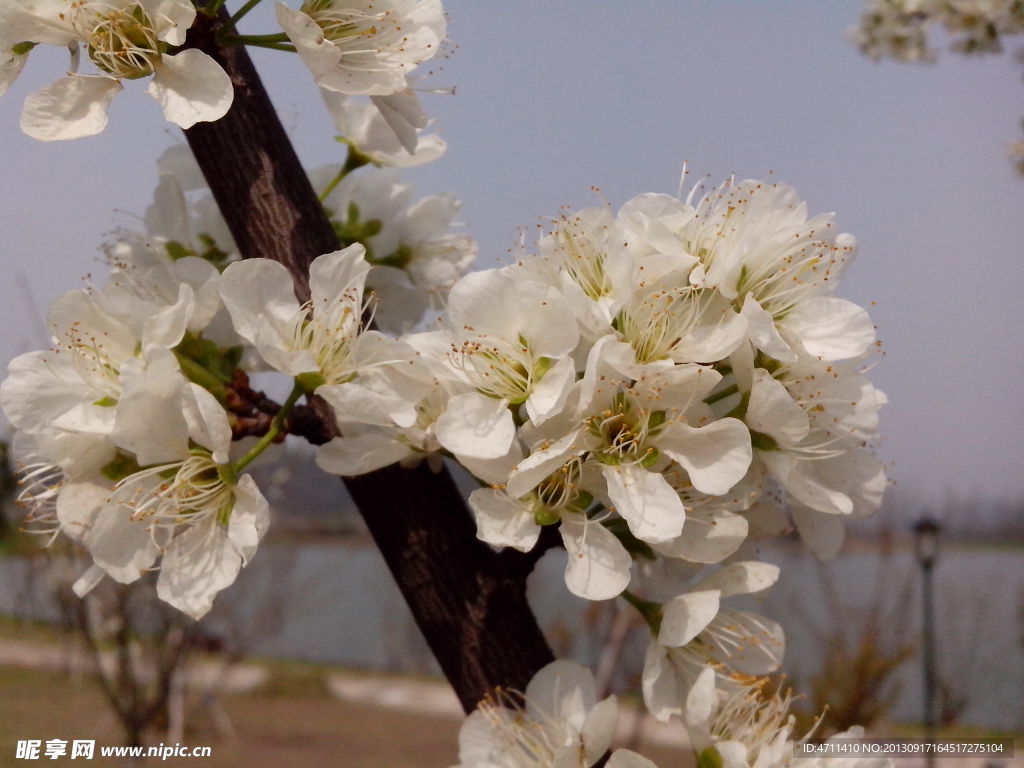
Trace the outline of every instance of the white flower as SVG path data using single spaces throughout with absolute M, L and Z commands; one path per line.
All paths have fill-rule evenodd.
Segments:
M 597 703 L 592 673 L 574 662 L 555 661 L 541 669 L 530 682 L 524 695 L 500 690 L 493 698 L 484 699 L 468 717 L 459 732 L 459 768 L 589 768 L 602 757 L 610 745 L 617 718 L 617 702 L 612 696 Z
M 80 540 L 87 529 L 88 520 L 62 497 L 65 488 L 77 478 L 96 476 L 115 455 L 116 447 L 103 436 L 70 432 L 52 428 L 46 428 L 33 432 L 15 431 L 11 443 L 11 454 L 20 489 L 14 501 L 25 510 L 24 525 L 31 532 L 54 536 L 59 531 L 74 540 Z
M 715 684 L 708 697 L 717 691 L 734 692 L 752 675 L 759 676 L 771 673 L 781 662 L 784 646 L 782 629 L 774 622 L 755 613 L 722 607 L 721 601 L 731 596 L 758 592 L 771 586 L 778 577 L 779 569 L 773 565 L 757 562 L 738 562 L 726 566 L 691 586 L 689 590 L 664 603 L 658 635 L 649 645 L 645 659 L 642 684 L 645 704 L 654 717 L 662 721 L 682 712 L 692 689 L 706 668 L 714 669 Z M 706 693 L 700 687 L 696 696 Z
M 348 175 L 323 201 L 342 242 L 358 241 L 367 248 L 367 260 L 376 267 L 367 278 L 367 284 L 378 296 L 374 319 L 382 330 L 396 333 L 408 331 L 420 321 L 428 308 L 440 308 L 452 285 L 467 272 L 478 254 L 473 238 L 452 232 L 453 221 L 461 205 L 453 195 L 435 195 L 411 203 L 412 187 L 399 182 L 397 170 L 371 171 Z
M 789 712 L 790 695 L 764 695 L 764 688 L 768 681 L 764 678 L 758 678 L 715 696 L 715 671 L 707 667 L 700 675 L 688 694 L 684 709 L 684 719 L 694 750 L 699 754 L 713 750 L 719 756 L 723 768 L 778 768 L 790 764 L 793 756 L 792 743 L 789 738 L 795 719 Z
M 436 134 L 418 136 L 414 143 L 414 151 L 407 150 L 385 118 L 379 108 L 337 92 L 321 89 L 321 94 L 334 120 L 336 128 L 348 145 L 375 165 L 387 167 L 411 167 L 431 162 L 441 156 L 446 151 L 446 143 Z
M 447 359 L 448 344 L 446 335 L 440 332 L 429 332 L 402 337 L 417 355 L 412 365 L 382 368 L 362 374 L 360 378 L 370 390 L 380 388 L 383 392 L 402 391 L 415 409 L 415 422 L 407 426 L 365 424 L 359 420 L 360 413 L 349 413 L 338 422 L 342 435 L 321 446 L 317 454 L 317 463 L 324 471 L 343 476 L 357 476 L 400 461 L 405 466 L 412 466 L 425 457 L 434 470 L 441 468 L 441 444 L 436 435 L 436 421 L 444 412 L 452 396 L 470 391 L 471 387 Z
M 352 95 L 369 95 L 405 149 L 412 154 L 416 149 L 416 129 L 426 127 L 426 118 L 415 95 L 408 86 L 407 76 L 416 66 L 438 54 L 446 34 L 446 20 L 440 0 L 306 0 L 297 12 L 280 2 L 277 7 L 277 19 L 321 89 Z
M 538 242 L 540 258 L 522 260 L 523 267 L 538 280 L 546 282 L 559 289 L 578 321 L 583 335 L 591 342 L 607 334 L 611 323 L 622 303 L 632 293 L 633 265 L 625 249 L 626 238 L 617 225 L 607 205 L 564 214 L 554 221 L 553 229 Z
M 478 391 L 454 397 L 444 415 L 438 421 L 438 438 L 452 452 L 478 458 L 498 458 L 508 452 L 516 429 L 509 406 L 521 405 L 531 421 L 538 424 L 558 412 L 563 406 L 576 372 L 570 355 L 580 339 L 576 322 L 556 291 L 548 286 L 519 278 L 514 269 L 476 271 L 460 279 L 451 290 L 448 305 L 453 360 Z
M 153 398 L 148 412 L 136 414 L 138 420 L 159 416 L 165 421 L 146 436 L 146 451 L 164 456 L 160 463 L 125 474 L 110 492 L 97 478 L 68 485 L 60 499 L 81 511 L 87 522 L 83 540 L 99 569 L 121 583 L 132 583 L 162 555 L 157 590 L 159 597 L 197 620 L 209 610 L 216 593 L 233 583 L 241 567 L 252 557 L 269 521 L 268 504 L 249 475 L 237 477 L 228 456 L 232 435 L 226 412 L 207 391 L 194 384 L 180 384 Z M 96 584 L 96 570 L 89 570 L 75 587 L 82 595 Z M 127 466 L 132 463 L 128 456 L 121 463 Z
M 227 112 L 233 100 L 233 86 L 223 69 L 208 55 L 192 48 L 171 55 L 167 49 L 184 44 L 186 32 L 193 22 L 197 11 L 189 0 L 80 0 L 74 3 L 46 1 L 15 0 L 5 19 L 5 40 L 16 38 L 29 43 L 49 43 L 72 46 L 75 52 L 80 44 L 101 74 L 85 75 L 74 72 L 26 98 L 21 125 L 29 136 L 46 141 L 73 139 L 98 133 L 106 127 L 108 104 L 123 87 L 121 81 L 152 77 L 147 92 L 159 102 L 167 119 L 185 129 L 198 122 L 217 120 Z
M 586 515 L 601 482 L 594 462 L 585 462 L 577 457 L 569 457 L 564 464 L 548 467 L 548 474 L 533 473 L 531 488 L 520 482 L 512 496 L 506 489 L 505 481 L 522 456 L 517 440 L 507 456 L 488 462 L 470 462 L 468 466 L 481 480 L 492 484 L 490 488 L 475 489 L 467 500 L 476 520 L 478 538 L 496 547 L 512 547 L 524 552 L 530 551 L 536 543 L 543 525 L 559 524 L 559 532 L 568 556 L 565 573 L 565 582 L 570 592 L 585 599 L 606 600 L 619 595 L 629 583 L 632 558 L 618 538 L 598 520 Z M 533 438 L 541 444 L 551 444 L 550 440 L 542 435 L 551 422 L 546 422 Z
M 281 3 L 277 5 L 277 18 L 321 88 L 347 94 L 389 95 L 406 89 L 406 75 L 418 65 L 436 55 L 446 34 L 446 22 L 440 0 L 306 0 L 296 12 Z
M 637 538 L 653 543 L 670 541 L 681 534 L 686 514 L 682 500 L 661 472 L 673 461 L 686 470 L 690 482 L 700 491 L 716 495 L 725 493 L 745 475 L 752 457 L 748 432 L 736 418 L 713 420 L 701 401 L 720 379 L 712 369 L 694 365 L 681 365 L 658 369 L 636 382 L 620 379 L 604 360 L 605 349 L 617 343 L 608 336 L 592 348 L 575 417 L 559 439 L 542 444 L 511 472 L 507 486 L 510 494 L 521 495 L 541 478 L 573 457 L 587 454 L 600 465 L 609 498 Z
M 772 375 L 760 368 L 753 371 L 745 420 L 751 430 L 758 460 L 785 490 L 798 528 L 814 552 L 825 559 L 834 555 L 843 540 L 841 516 L 866 517 L 879 509 L 887 478 L 881 463 L 867 447 L 877 428 L 879 409 L 887 399 L 858 372 L 842 366 L 803 359 L 799 364 L 779 367 Z
M 238 334 L 254 345 L 261 356 L 272 367 L 295 378 L 305 374 L 306 385 L 333 406 L 340 420 L 351 414 L 363 422 L 409 426 L 416 422 L 416 410 L 403 391 L 384 392 L 369 388 L 356 380 L 364 370 L 411 360 L 413 352 L 401 342 L 389 340 L 377 331 L 363 331 L 363 288 L 370 265 L 364 260 L 364 247 L 358 244 L 315 259 L 310 267 L 310 300 L 301 306 L 295 297 L 291 276 L 283 265 L 268 259 L 250 259 L 230 264 L 221 277 L 220 292 Z
M 120 317 L 114 310 L 128 308 L 108 299 L 104 293 L 88 290 L 70 292 L 54 303 L 48 316 L 56 344 L 52 350 L 26 353 L 14 359 L 8 367 L 8 376 L 0 387 L 0 402 L 7 417 L 16 428 L 33 432 L 50 426 L 68 431 L 108 435 L 114 428 L 125 385 L 121 372 L 128 366 L 146 364 L 133 361 L 175 346 L 181 341 L 195 306 L 194 294 L 190 286 L 183 283 L 177 286 L 174 303 L 136 303 Z

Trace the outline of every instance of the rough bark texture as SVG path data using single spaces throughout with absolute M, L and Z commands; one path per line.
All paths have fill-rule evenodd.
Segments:
M 467 713 L 493 688 L 500 686 L 524 690 L 533 674 L 554 658 L 525 599 L 525 579 L 535 558 L 506 553 L 499 556 L 475 538 L 475 526 L 458 490 L 447 471 L 435 475 L 424 465 L 410 471 L 394 466 L 345 481 L 427 641 Z M 337 249 L 336 237 L 244 48 L 222 48 L 215 41 L 216 28 L 225 18 L 213 19 L 200 14 L 187 43 L 215 57 L 232 79 L 236 96 L 228 116 L 214 123 L 201 123 L 184 132 L 244 257 L 271 257 L 288 267 L 296 281 L 296 292 L 301 300 L 308 297 L 308 266 L 316 256 Z M 325 439 L 333 432 L 334 423 L 322 400 L 307 411 L 319 414 Z

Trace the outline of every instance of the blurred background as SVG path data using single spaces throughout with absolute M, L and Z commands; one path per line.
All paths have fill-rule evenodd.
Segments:
M 814 212 L 835 211 L 839 228 L 857 235 L 861 250 L 839 293 L 870 308 L 884 346 L 870 377 L 889 395 L 879 449 L 893 483 L 881 514 L 857 526 L 836 562 L 820 565 L 792 541 L 764 547 L 757 554 L 783 566 L 783 579 L 756 607 L 781 622 L 788 633 L 787 681 L 806 695 L 796 703 L 805 718 L 828 704 L 827 730 L 858 722 L 890 736 L 923 734 L 923 570 L 911 527 L 926 516 L 941 524 L 934 576 L 935 723 L 943 735 L 1015 735 L 1024 731 L 1024 470 L 1022 209 L 1024 181 L 1008 151 L 1020 137 L 1022 67 L 1012 38 L 1002 55 L 970 57 L 944 51 L 933 65 L 871 62 L 846 37 L 863 10 L 860 1 L 530 0 L 504 4 L 446 0 L 455 52 L 434 65 L 429 87 L 457 86 L 454 96 L 424 94 L 424 103 L 450 150 L 441 160 L 405 173 L 422 195 L 453 191 L 463 200 L 462 222 L 480 244 L 480 268 L 506 262 L 520 234 L 561 211 L 610 201 L 615 208 L 639 192 L 676 192 L 708 177 L 768 178 L 794 185 Z M 215 745 L 210 765 L 444 766 L 456 762 L 457 705 L 443 685 L 389 576 L 336 482 L 319 474 L 298 446 L 262 471 L 273 496 L 275 523 L 259 556 L 198 626 L 159 608 L 146 585 L 97 594 L 84 604 L 66 595 L 83 566 L 74 556 L 17 533 L 17 511 L 6 506 L 0 551 L 0 765 L 18 739 L 55 737 Z M 40 48 L 0 104 L 0 204 L 3 334 L 0 359 L 46 346 L 45 307 L 91 272 L 103 274 L 98 249 L 106 233 L 139 217 L 152 199 L 158 154 L 182 138 L 135 82 L 115 101 L 103 135 L 64 144 L 39 145 L 20 133 L 17 120 L 25 96 L 63 73 L 67 54 Z M 639 667 L 644 632 L 613 604 L 583 605 L 561 587 L 562 553 L 551 553 L 533 578 L 535 606 L 557 651 L 605 669 L 621 661 L 610 687 L 627 688 Z M 307 166 L 339 163 L 342 150 L 306 69 L 289 54 L 256 50 L 253 57 Z M 688 764 L 677 736 L 636 722 L 658 764 Z M 269 1 L 246 19 L 246 33 L 274 31 Z

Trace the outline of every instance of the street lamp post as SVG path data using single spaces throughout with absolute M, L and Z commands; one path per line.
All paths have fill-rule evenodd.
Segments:
M 924 723 L 926 739 L 934 743 L 936 726 L 935 707 L 936 675 L 934 592 L 933 576 L 934 568 L 938 553 L 941 527 L 932 517 L 924 516 L 913 525 L 915 556 L 922 572 L 923 636 Z M 926 754 L 927 768 L 934 768 L 934 753 L 929 750 Z

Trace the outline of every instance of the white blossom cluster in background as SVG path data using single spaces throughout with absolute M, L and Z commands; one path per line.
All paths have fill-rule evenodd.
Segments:
M 1018 0 L 868 0 L 859 25 L 851 31 L 851 38 L 865 54 L 876 60 L 885 57 L 906 61 L 929 61 L 935 58 L 937 50 L 929 44 L 929 34 L 933 28 L 940 27 L 950 36 L 952 50 L 964 53 L 998 53 L 1003 51 L 1003 37 L 1024 32 L 1024 4 Z
M 766 768 L 790 764 L 795 740 L 788 694 L 769 693 L 785 647 L 781 626 L 731 599 L 771 588 L 779 567 L 755 560 L 747 543 L 796 530 L 815 555 L 829 559 L 842 545 L 845 521 L 877 512 L 887 480 L 872 446 L 884 397 L 865 376 L 878 343 L 867 311 L 836 294 L 857 245 L 783 183 L 731 179 L 680 198 L 656 193 L 560 215 L 506 267 L 470 272 L 477 246 L 454 225 L 460 204 L 452 194 L 416 199 L 399 169 L 435 160 L 446 148 L 437 135 L 420 135 L 428 122 L 409 83 L 410 71 L 443 48 L 447 22 L 439 0 L 307 0 L 298 8 L 276 6 L 283 32 L 248 42 L 297 52 L 310 69 L 349 152 L 343 165 L 309 173 L 339 244 L 310 265 L 308 301 L 301 302 L 288 269 L 271 259 L 243 259 L 184 147 L 160 158 L 160 183 L 140 231 L 119 231 L 107 246 L 110 278 L 61 297 L 48 314 L 53 347 L 15 358 L 0 389 L 0 405 L 12 425 L 29 528 L 80 542 L 94 562 L 74 587 L 81 596 L 106 576 L 125 584 L 158 569 L 158 596 L 197 619 L 253 556 L 270 520 L 269 506 L 246 469 L 290 433 L 300 398 L 318 395 L 332 407 L 340 435 L 318 449 L 316 463 L 328 473 L 352 477 L 393 464 L 460 462 L 481 484 L 468 498 L 480 539 L 495 547 L 531 552 L 545 527 L 555 527 L 568 556 L 564 582 L 571 593 L 587 600 L 625 599 L 641 613 L 651 631 L 642 678 L 643 702 L 657 720 L 682 719 L 703 768 Z M 74 138 L 103 130 L 108 102 L 126 80 L 152 76 L 149 91 L 179 126 L 220 118 L 231 104 L 230 82 L 212 58 L 180 46 L 197 10 L 184 0 L 12 0 L 0 13 L 0 91 L 13 81 L 36 43 L 70 46 L 73 72 L 27 100 L 23 127 L 38 139 Z M 611 748 L 617 712 L 614 697 L 598 702 L 591 673 L 568 661 L 543 669 L 524 692 L 499 691 L 467 719 L 459 739 L 462 768 L 581 767 L 593 766 Z M 279 405 L 249 387 L 249 374 L 269 371 L 288 377 L 292 393 Z M 902 13 L 915 24 L 910 3 L 875 3 L 879 30 Z M 650 768 L 654 764 L 631 751 L 616 750 L 610 768 Z M 100 72 L 76 73 L 83 49 Z M 969 3 L 944 3 L 965 17 Z M 970 3 L 995 14 L 999 3 Z

